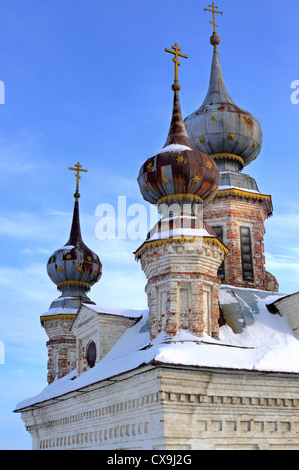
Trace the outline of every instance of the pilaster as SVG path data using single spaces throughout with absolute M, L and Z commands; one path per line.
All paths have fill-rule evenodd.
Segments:
M 196 336 L 201 337 L 204 333 L 217 337 L 219 330 L 218 320 L 219 316 L 218 298 L 220 280 L 217 276 L 218 269 L 223 259 L 224 253 L 219 245 L 206 243 L 201 239 L 191 241 L 178 241 L 178 240 L 150 247 L 141 254 L 141 265 L 148 281 L 145 289 L 148 297 L 149 315 L 151 339 L 157 337 L 160 332 L 165 331 L 169 336 L 174 336 L 181 330 L 188 330 Z

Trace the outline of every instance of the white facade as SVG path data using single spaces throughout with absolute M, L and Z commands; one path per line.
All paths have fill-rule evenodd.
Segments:
M 28 409 L 22 413 L 23 420 L 33 439 L 33 450 L 65 450 L 69 449 L 86 450 L 115 450 L 119 449 L 142 450 L 164 449 L 169 450 L 230 450 L 297 450 L 299 445 L 299 383 L 298 376 L 291 374 L 266 374 L 254 372 L 202 369 L 175 366 L 148 365 L 80 390 L 66 395 L 57 400 L 52 400 Z
M 186 330 L 173 337 L 163 332 L 152 341 L 147 313 L 105 308 L 94 306 L 83 306 L 71 329 L 77 340 L 77 370 L 48 386 L 38 395 L 22 402 L 17 407 L 33 440 L 33 449 L 49 450 L 54 449 L 110 449 L 151 450 L 240 449 L 283 450 L 298 449 L 299 442 L 299 342 L 290 325 L 279 315 L 270 313 L 266 306 L 281 298 L 279 294 L 221 286 L 220 291 L 221 307 L 226 314 L 228 323 L 220 328 L 219 340 L 206 335 L 200 339 Z M 96 340 L 98 355 L 94 368 L 88 368 L 79 359 L 91 339 Z M 239 334 L 233 333 L 234 321 L 242 325 Z M 233 319 L 227 314 L 231 311 Z

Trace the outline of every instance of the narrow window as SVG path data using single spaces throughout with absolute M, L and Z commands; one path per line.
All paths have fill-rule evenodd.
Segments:
M 215 226 L 217 227 L 212 227 L 217 237 L 220 241 L 222 244 L 223 242 L 223 227 L 221 226 Z M 218 277 L 223 280 L 225 279 L 225 272 L 224 261 L 223 261 L 218 270 Z
M 96 344 L 92 341 L 89 345 L 88 347 L 86 356 L 88 365 L 91 369 L 92 368 L 95 366 L 96 360 Z
M 253 266 L 252 249 L 251 236 L 251 232 L 249 227 L 240 227 L 240 237 L 241 251 L 241 255 L 243 274 L 243 279 L 247 281 L 254 281 L 254 271 Z

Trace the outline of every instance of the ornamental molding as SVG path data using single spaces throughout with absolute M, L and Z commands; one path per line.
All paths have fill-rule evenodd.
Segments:
M 211 157 L 214 160 L 229 159 L 237 161 L 242 164 L 242 167 L 246 166 L 245 165 L 243 158 L 234 154 L 224 153 L 218 153 L 211 155 Z
M 164 196 L 158 200 L 158 205 L 168 202 L 178 201 L 177 200 L 181 202 L 186 200 L 199 203 L 199 204 L 203 204 L 203 202 L 204 202 L 202 198 L 194 194 L 190 194 L 186 193 L 187 194 L 176 194 Z
M 47 321 L 67 320 L 73 320 L 76 316 L 76 314 L 58 314 L 56 315 L 48 315 L 42 316 L 41 315 L 40 320 L 42 324 Z
M 207 244 L 211 246 L 217 246 L 226 254 L 228 254 L 228 250 L 226 246 L 220 242 L 219 238 L 211 237 L 182 237 L 176 238 L 169 238 L 152 241 L 145 242 L 135 253 L 135 260 L 139 260 L 144 252 L 154 248 L 175 244 L 194 243 L 197 241 Z

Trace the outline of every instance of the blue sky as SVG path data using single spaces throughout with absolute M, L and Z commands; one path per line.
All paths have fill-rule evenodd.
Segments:
M 68 241 L 73 205 L 74 175 L 67 169 L 79 161 L 90 171 L 82 178 L 80 206 L 83 239 L 101 258 L 103 265 L 103 279 L 92 289 L 91 298 L 99 304 L 132 308 L 146 308 L 145 277 L 132 254 L 143 240 L 98 240 L 95 234 L 97 205 L 104 203 L 117 206 L 118 196 L 127 196 L 127 204 L 142 203 L 136 180 L 141 164 L 164 144 L 169 126 L 172 102 L 173 63 L 163 49 L 177 42 L 189 59 L 183 60 L 179 71 L 182 113 L 185 117 L 201 105 L 207 90 L 212 56 L 210 15 L 202 11 L 211 2 L 200 0 L 103 1 L 99 0 L 0 0 L 0 79 L 5 83 L 5 104 L 0 106 L 0 237 L 1 245 L 0 268 L 0 339 L 5 345 L 5 364 L 0 365 L 0 449 L 31 449 L 31 438 L 25 431 L 20 415 L 11 413 L 16 403 L 39 392 L 46 384 L 46 335 L 39 322 L 39 318 L 59 294 L 47 276 L 45 266 L 51 253 Z M 283 293 L 299 291 L 299 263 L 298 138 L 299 106 L 291 103 L 291 82 L 299 79 L 298 60 L 298 0 L 290 0 L 287 6 L 282 0 L 241 2 L 237 0 L 219 0 L 217 4 L 225 14 L 218 19 L 221 42 L 219 49 L 226 87 L 234 102 L 259 118 L 264 134 L 262 154 L 246 170 L 257 182 L 261 192 L 273 195 L 274 217 L 266 222 L 267 233 L 265 239 L 267 267 L 278 279 Z

